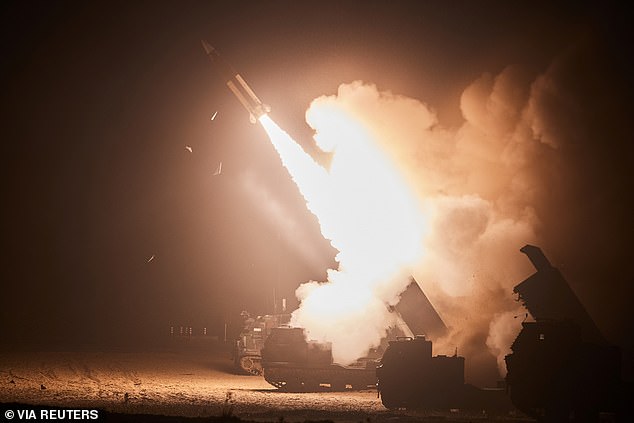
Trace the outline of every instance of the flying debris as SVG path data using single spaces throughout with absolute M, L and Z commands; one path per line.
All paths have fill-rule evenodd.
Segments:
M 193 150 L 191 146 L 186 145 L 185 148 L 187 150 L 191 153 L 193 152 Z
M 203 47 L 211 61 L 214 63 L 219 72 L 224 79 L 228 87 L 249 113 L 251 123 L 256 123 L 260 117 L 270 112 L 270 107 L 262 102 L 241 76 L 224 60 L 220 56 L 216 49 L 204 40 L 201 40 Z M 213 116 L 212 121 L 216 115 L 217 111 Z
M 148 263 L 149 263 L 155 259 L 155 255 L 153 255 L 145 262 Z
M 215 111 L 211 117 L 211 121 L 215 120 L 216 117 L 218 113 L 218 111 Z
M 222 162 L 219 162 L 218 166 L 215 171 L 213 175 L 216 176 L 220 175 L 222 171 Z

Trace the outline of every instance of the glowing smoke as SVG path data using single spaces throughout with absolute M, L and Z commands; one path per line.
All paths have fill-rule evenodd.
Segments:
M 451 330 L 449 336 L 434 345 L 436 352 L 451 353 L 456 347 L 467 357 L 468 375 L 477 380 L 480 376 L 474 369 L 484 374 L 495 372 L 495 358 L 503 374 L 502 360 L 520 327 L 521 319 L 513 318 L 524 313 L 512 296 L 512 287 L 533 270 L 518 250 L 524 243 L 537 242 L 535 232 L 540 223 L 533 206 L 539 202 L 542 187 L 541 178 L 549 177 L 548 166 L 553 166 L 555 138 L 548 135 L 537 103 L 545 94 L 544 76 L 532 82 L 520 68 L 510 67 L 497 76 L 484 75 L 466 89 L 461 97 L 461 108 L 465 121 L 459 128 L 442 128 L 433 110 L 416 100 L 380 91 L 374 86 L 358 82 L 340 86 L 337 95 L 316 99 L 307 113 L 309 123 L 319 132 L 319 122 L 310 119 L 316 108 L 339 108 L 360 123 L 399 166 L 417 192 L 427 214 L 429 228 L 425 241 L 424 255 L 420 256 L 414 274 Z
M 435 353 L 451 354 L 456 347 L 467 359 L 467 379 L 475 383 L 490 381 L 493 373 L 504 374 L 503 359 L 519 329 L 525 312 L 512 296 L 512 287 L 534 270 L 517 249 L 527 243 L 539 243 L 536 234 L 540 227 L 539 208 L 550 193 L 559 162 L 557 151 L 562 137 L 551 118 L 553 107 L 562 108 L 562 95 L 556 88 L 552 69 L 535 79 L 518 67 L 508 67 L 496 76 L 485 74 L 464 90 L 460 105 L 465 122 L 458 128 L 442 128 L 434 111 L 417 100 L 378 90 L 375 86 L 357 82 L 340 85 L 337 95 L 315 99 L 307 112 L 307 122 L 315 129 L 318 146 L 334 154 L 330 173 L 315 164 L 289 137 L 267 119 L 263 122 L 284 162 L 321 224 L 323 233 L 339 251 L 340 269 L 329 271 L 329 283 L 310 282 L 301 286 L 297 294 L 302 303 L 293 321 L 307 328 L 312 338 L 332 341 L 336 360 L 346 362 L 361 355 L 385 333 L 386 326 L 392 323 L 385 311 L 385 303 L 394 302 L 405 283 L 403 277 L 411 270 L 451 330 L 448 336 L 434 344 Z M 409 196 L 410 186 L 418 196 L 418 203 Z M 423 232 L 423 215 L 428 229 Z M 382 166 L 391 170 L 383 174 Z M 399 179 L 404 174 L 407 184 Z M 394 221 L 405 225 L 396 227 Z

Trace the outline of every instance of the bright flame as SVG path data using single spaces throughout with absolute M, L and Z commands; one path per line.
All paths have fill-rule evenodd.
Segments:
M 340 268 L 328 271 L 328 281 L 323 283 L 311 282 L 301 285 L 297 292 L 301 307 L 293 314 L 292 324 L 305 328 L 310 338 L 332 343 L 334 360 L 343 364 L 349 363 L 362 356 L 372 347 L 378 345 L 392 321 L 386 305 L 395 303 L 408 282 L 409 268 L 421 256 L 424 221 L 418 201 L 393 164 L 381 150 L 365 128 L 344 110 L 334 107 L 311 107 L 309 120 L 316 131 L 315 140 L 324 151 L 331 151 L 333 155 L 329 172 L 320 166 L 285 132 L 278 127 L 266 114 L 259 119 L 281 159 L 306 201 L 307 207 L 318 219 L 322 233 L 340 253 L 336 256 Z

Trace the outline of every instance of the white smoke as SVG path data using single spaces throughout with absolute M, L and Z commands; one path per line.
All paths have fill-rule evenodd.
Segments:
M 346 135 L 336 130 L 337 125 L 314 118 L 323 109 L 340 109 L 369 132 L 381 150 L 394 161 L 418 195 L 427 221 L 428 231 L 424 240 L 424 253 L 418 259 L 414 274 L 452 332 L 435 346 L 436 351 L 450 353 L 456 347 L 467 357 L 468 375 L 477 380 L 481 371 L 497 361 L 500 373 L 504 373 L 503 359 L 519 329 L 523 310 L 513 297 L 512 287 L 533 271 L 530 264 L 518 251 L 524 244 L 538 242 L 536 234 L 541 221 L 535 209 L 549 186 L 545 180 L 556 173 L 558 136 L 555 125 L 549 123 L 546 105 L 561 100 L 548 73 L 534 78 L 518 67 L 508 67 L 496 76 L 485 74 L 464 90 L 460 105 L 465 122 L 458 128 L 441 127 L 433 109 L 414 99 L 378 90 L 376 86 L 359 82 L 340 85 L 337 95 L 317 98 L 307 112 L 307 120 L 319 135 L 316 142 L 325 150 L 336 151 Z M 382 305 L 373 303 L 371 311 L 359 310 L 359 320 L 367 321 L 370 343 L 375 343 L 391 321 L 377 311 Z M 302 287 L 298 292 L 302 305 L 298 315 L 307 314 L 308 293 L 322 287 L 312 283 Z M 352 151 L 349 157 L 340 158 L 341 162 L 366 159 Z M 351 295 L 363 295 L 363 287 L 350 286 Z M 348 336 L 359 328 L 343 326 L 342 331 Z M 374 180 L 363 181 L 364 173 L 355 182 L 373 186 Z

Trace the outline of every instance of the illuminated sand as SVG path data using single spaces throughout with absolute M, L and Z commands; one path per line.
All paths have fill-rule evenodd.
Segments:
M 189 343 L 178 342 L 153 352 L 56 352 L 0 353 L 0 403 L 17 403 L 88 409 L 97 408 L 111 412 L 134 414 L 151 414 L 192 417 L 220 416 L 231 408 L 230 412 L 241 419 L 260 421 L 278 421 L 282 416 L 285 421 L 328 420 L 340 422 L 436 421 L 440 418 L 445 421 L 494 421 L 527 421 L 509 417 L 490 419 L 480 416 L 468 416 L 457 413 L 437 412 L 390 411 L 384 408 L 374 391 L 331 393 L 281 393 L 259 377 L 241 376 L 230 373 L 231 363 L 227 349 L 221 345 L 193 341 Z M 228 406 L 225 402 L 230 391 L 232 397 Z

